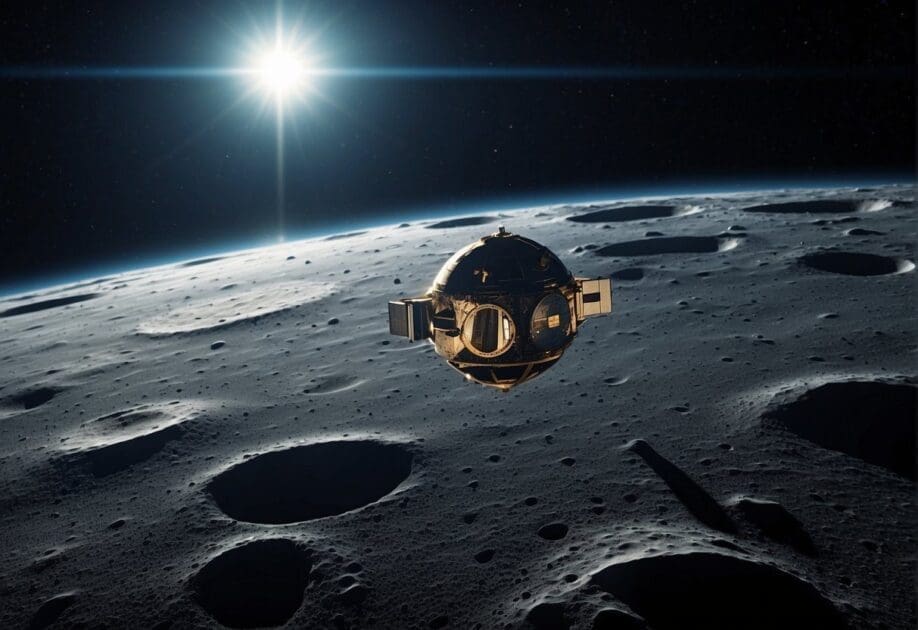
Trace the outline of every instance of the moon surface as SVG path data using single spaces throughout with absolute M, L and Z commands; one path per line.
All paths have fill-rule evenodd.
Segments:
M 563 628 L 914 627 L 916 354 L 915 189 L 911 184 L 616 200 L 412 222 L 161 266 L 0 299 L 0 533 L 5 543 L 0 571 L 0 622 L 5 627 L 96 627 Z M 500 225 L 551 247 L 576 275 L 613 277 L 614 312 L 588 322 L 558 365 L 507 395 L 467 383 L 435 355 L 431 346 L 388 335 L 386 300 L 423 294 L 450 254 Z

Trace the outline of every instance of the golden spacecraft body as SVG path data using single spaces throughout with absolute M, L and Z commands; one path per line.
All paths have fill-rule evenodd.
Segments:
M 610 313 L 612 309 L 611 279 L 575 278 L 554 253 L 540 243 L 506 232 L 502 226 L 497 233 L 482 238 L 457 251 L 442 267 L 425 296 L 388 302 L 390 333 L 413 340 L 428 339 L 434 344 L 437 353 L 470 380 L 505 391 L 543 373 L 560 359 L 586 318 Z

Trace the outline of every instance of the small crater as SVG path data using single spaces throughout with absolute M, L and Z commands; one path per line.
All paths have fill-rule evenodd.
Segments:
M 677 206 L 667 205 L 642 205 L 640 206 L 627 206 L 604 209 L 592 212 L 567 217 L 568 221 L 583 223 L 603 223 L 622 222 L 675 216 L 681 213 Z
M 646 630 L 647 627 L 644 621 L 625 612 L 614 608 L 604 608 L 596 613 L 593 620 L 592 630 Z
M 649 626 L 657 630 L 692 628 L 725 629 L 743 628 L 762 629 L 809 627 L 830 629 L 847 627 L 843 618 L 835 608 L 813 585 L 772 566 L 719 553 L 693 552 L 644 557 L 611 564 L 594 575 L 591 582 L 616 597 L 645 619 Z
M 474 559 L 479 563 L 484 564 L 490 562 L 493 558 L 495 554 L 495 551 L 491 549 L 487 549 L 479 552 L 475 554 Z
M 536 630 L 568 630 L 572 625 L 565 615 L 564 604 L 557 602 L 542 602 L 532 607 L 527 613 L 525 619 L 527 626 Z
M 219 261 L 224 259 L 226 257 L 220 256 L 215 257 L 209 257 L 191 260 L 180 264 L 181 267 L 192 267 L 211 263 Z
M 4 318 L 24 314 L 33 313 L 91 300 L 101 295 L 97 293 L 89 293 L 39 301 L 22 305 L 0 311 L 0 318 Z
M 56 622 L 64 611 L 72 605 L 77 600 L 77 594 L 74 590 L 54 596 L 42 603 L 33 616 L 28 626 L 29 630 L 40 630 L 48 627 Z
M 308 552 L 289 540 L 281 539 L 258 540 L 232 549 L 214 558 L 192 578 L 191 588 L 197 602 L 222 625 L 234 628 L 247 628 L 279 626 L 288 621 L 300 607 L 311 566 Z
M 367 233 L 366 231 L 356 231 L 354 232 L 335 234 L 328 236 L 323 239 L 325 241 L 333 241 L 345 239 L 362 235 Z
M 342 373 L 331 373 L 312 378 L 304 388 L 303 392 L 310 395 L 324 395 L 335 394 L 356 388 L 363 384 L 363 380 L 352 377 Z
M 428 622 L 428 627 L 432 630 L 438 630 L 447 627 L 449 624 L 449 620 L 448 616 L 444 615 L 440 615 L 435 617 Z
M 712 236 L 683 236 L 681 237 L 656 237 L 607 245 L 596 250 L 597 255 L 605 257 L 627 257 L 687 253 L 712 253 L 729 250 L 735 248 L 737 244 L 737 239 L 722 239 Z
M 63 461 L 87 462 L 94 477 L 103 477 L 122 471 L 148 459 L 163 449 L 168 443 L 181 437 L 184 433 L 183 423 L 193 416 L 193 411 L 186 405 L 161 405 L 141 406 L 102 416 L 86 422 L 65 442 Z
M 644 270 L 639 267 L 621 269 L 610 274 L 610 276 L 613 280 L 626 281 L 638 281 L 644 278 Z
M 870 381 L 850 381 L 829 383 L 808 391 L 792 402 L 775 406 L 763 415 L 763 422 L 782 426 L 799 436 L 824 448 L 842 452 L 876 465 L 882 466 L 906 478 L 915 479 L 916 404 L 918 388 L 908 384 L 894 384 Z
M 390 493 L 411 474 L 412 454 L 400 445 L 357 440 L 318 443 L 258 455 L 226 470 L 211 481 L 207 488 L 220 509 L 230 517 L 241 521 L 270 524 L 293 523 L 341 514 L 375 502 Z
M 38 387 L 36 388 L 28 389 L 10 396 L 6 400 L 7 405 L 16 408 L 20 408 L 28 410 L 38 407 L 47 403 L 63 390 L 59 388 L 47 387 Z
M 443 229 L 465 227 L 483 225 L 493 222 L 495 220 L 493 217 L 481 216 L 475 216 L 471 217 L 465 217 L 441 221 L 425 226 L 429 229 Z
M 871 276 L 897 274 L 912 271 L 915 267 L 913 262 L 905 259 L 889 257 L 871 254 L 838 251 L 840 252 L 819 252 L 807 254 L 799 258 L 800 263 L 810 268 L 831 273 L 856 276 Z
M 545 525 L 540 528 L 537 533 L 541 538 L 554 541 L 559 540 L 565 537 L 569 530 L 568 526 L 566 524 L 557 522 Z
M 845 234 L 849 236 L 875 236 L 884 235 L 884 232 L 862 228 L 853 228 L 846 231 Z

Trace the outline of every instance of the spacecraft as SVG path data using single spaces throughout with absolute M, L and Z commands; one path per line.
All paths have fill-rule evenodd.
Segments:
M 469 380 L 506 391 L 543 373 L 560 359 L 586 318 L 610 313 L 612 309 L 611 279 L 607 278 L 575 278 L 554 253 L 535 241 L 507 232 L 502 225 L 498 232 L 482 238 L 457 251 L 442 267 L 427 293 L 419 297 L 390 301 L 388 307 L 390 334 L 406 337 L 411 341 L 426 339 L 433 343 L 436 352 Z

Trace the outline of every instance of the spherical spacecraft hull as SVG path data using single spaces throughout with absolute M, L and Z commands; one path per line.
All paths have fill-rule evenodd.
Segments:
M 413 340 L 428 339 L 434 344 L 436 352 L 469 380 L 504 391 L 538 376 L 556 363 L 576 336 L 579 326 L 586 318 L 611 312 L 611 281 L 607 278 L 591 279 L 575 278 L 558 258 L 546 247 L 529 239 L 508 233 L 502 227 L 499 232 L 482 238 L 457 251 L 442 267 L 425 296 L 389 302 L 390 332 Z

